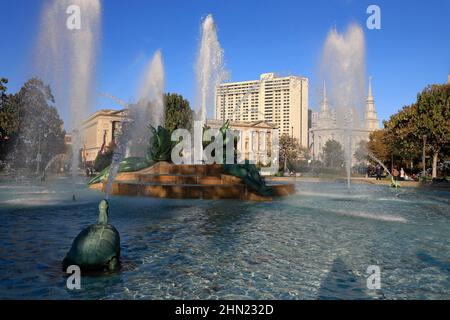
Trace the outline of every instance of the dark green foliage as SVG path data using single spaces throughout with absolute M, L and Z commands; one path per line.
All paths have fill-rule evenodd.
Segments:
M 323 149 L 323 157 L 325 165 L 326 166 L 330 168 L 338 168 L 343 166 L 345 161 L 344 151 L 341 145 L 338 141 L 332 140 L 328 140 L 325 144 L 324 148 Z
M 16 95 L 7 97 L 6 108 L 4 105 L 4 87 L 2 84 L 2 107 L 0 111 L 0 124 L 2 135 L 10 135 L 12 146 L 14 152 L 10 156 L 10 164 L 16 168 L 27 168 L 34 171 L 41 171 L 47 162 L 57 154 L 64 153 L 65 149 L 64 140 L 65 132 L 63 129 L 63 124 L 54 105 L 54 99 L 50 87 L 44 84 L 41 79 L 33 78 L 28 80 Z M 39 153 L 41 156 L 41 162 L 36 161 Z
M 181 95 L 173 93 L 167 93 L 165 96 L 165 120 L 164 127 L 171 133 L 177 129 L 184 129 L 191 130 L 192 124 L 193 113 L 189 105 L 189 101 L 185 100 Z
M 14 95 L 6 94 L 7 89 L 6 84 L 8 83 L 8 79 L 0 78 L 0 161 L 5 160 L 6 156 L 10 151 L 15 136 L 18 130 L 19 124 L 19 120 L 16 100 Z
M 432 176 L 436 178 L 437 172 L 438 159 L 445 160 L 449 156 L 448 151 L 448 147 L 450 139 L 450 84 L 432 85 L 427 87 L 418 95 L 416 103 L 405 107 L 397 113 L 391 116 L 389 120 L 384 122 L 385 141 L 392 149 L 392 154 L 404 159 L 411 160 L 415 158 L 421 158 L 421 154 L 423 145 L 423 136 L 426 135 L 426 152 L 431 155 L 432 161 Z
M 299 157 L 302 153 L 305 157 L 308 154 L 307 149 L 305 154 L 304 148 L 300 147 L 300 146 L 296 138 L 294 138 L 287 134 L 283 134 L 280 139 L 280 147 L 279 152 L 280 162 L 283 166 L 283 172 L 293 168 L 295 162 Z

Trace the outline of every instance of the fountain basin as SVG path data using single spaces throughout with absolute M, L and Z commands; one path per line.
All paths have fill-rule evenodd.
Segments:
M 268 184 L 273 190 L 272 196 L 263 196 L 258 194 L 245 185 L 240 178 L 223 173 L 223 165 L 176 165 L 165 162 L 159 162 L 148 168 L 134 172 L 119 173 L 112 185 L 111 194 L 115 195 L 134 196 L 141 196 L 161 198 L 188 199 L 238 199 L 254 201 L 270 201 L 275 197 L 288 196 L 295 193 L 295 185 L 291 183 L 277 183 Z M 103 191 L 106 190 L 106 182 L 91 185 L 91 188 Z

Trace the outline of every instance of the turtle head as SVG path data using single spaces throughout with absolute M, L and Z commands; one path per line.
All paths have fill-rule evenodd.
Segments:
M 109 207 L 107 200 L 103 199 L 105 200 L 101 200 L 99 204 L 99 214 L 98 223 L 101 224 L 107 224 Z

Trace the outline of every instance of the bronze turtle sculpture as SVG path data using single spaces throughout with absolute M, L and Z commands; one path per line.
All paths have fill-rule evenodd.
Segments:
M 70 249 L 63 261 L 63 270 L 66 270 L 69 265 L 77 265 L 83 271 L 102 271 L 106 270 L 113 271 L 117 270 L 119 266 L 120 256 L 120 236 L 115 227 L 108 223 L 108 212 L 109 206 L 107 200 L 102 200 L 99 205 L 99 214 L 98 223 L 91 225 L 79 233 L 74 240 Z

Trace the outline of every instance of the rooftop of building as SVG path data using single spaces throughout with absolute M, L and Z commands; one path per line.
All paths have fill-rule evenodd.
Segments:
M 299 79 L 303 80 L 308 81 L 308 78 L 302 76 L 290 75 L 284 76 L 271 72 L 273 73 L 265 73 L 261 74 L 259 79 L 257 80 L 250 80 L 240 81 L 221 83 L 220 86 L 227 86 L 251 84 L 256 84 L 262 81 L 278 80 L 291 79 Z
M 273 129 L 277 128 L 277 125 L 264 120 L 256 120 L 254 121 L 231 121 L 229 122 L 230 126 L 241 127 L 245 127 L 264 128 Z M 223 122 L 223 120 L 219 119 L 209 119 L 205 122 L 209 125 L 222 126 Z
M 85 120 L 81 123 L 83 124 L 87 123 L 93 119 L 100 116 L 114 116 L 121 117 L 126 110 L 127 109 L 122 109 L 118 110 L 114 109 L 101 109 L 96 111 L 92 114 Z

